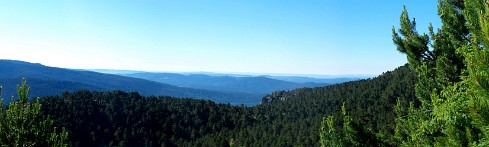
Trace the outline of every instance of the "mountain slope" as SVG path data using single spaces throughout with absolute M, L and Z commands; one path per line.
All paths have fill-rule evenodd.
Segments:
M 259 94 L 263 95 L 270 92 L 280 90 L 291 90 L 296 88 L 309 87 L 316 87 L 330 85 L 325 83 L 314 83 L 310 82 L 306 83 L 297 83 L 274 79 L 266 77 L 252 77 L 250 76 L 246 77 L 224 76 L 216 76 L 201 74 L 193 74 L 187 75 L 172 73 L 151 73 L 146 72 L 142 73 L 124 74 L 127 76 L 150 80 L 173 85 L 192 88 L 209 90 L 225 92 L 241 92 L 246 93 Z
M 2 84 L 3 89 L 2 98 L 18 95 L 14 93 L 16 84 L 20 83 L 22 77 L 26 77 L 32 88 L 37 90 L 31 92 L 32 97 L 53 95 L 57 95 L 65 91 L 73 91 L 82 89 L 93 90 L 112 90 L 135 91 L 145 95 L 163 95 L 179 97 L 188 97 L 209 99 L 218 102 L 228 102 L 236 104 L 245 103 L 249 103 L 249 101 L 242 99 L 244 96 L 234 93 L 235 94 L 203 90 L 184 88 L 170 85 L 141 79 L 116 75 L 98 73 L 89 71 L 78 71 L 52 67 L 48 67 L 40 64 L 35 64 L 21 61 L 9 60 L 0 60 L 0 84 Z M 7 103 L 10 99 L 6 98 Z
M 54 124 L 59 127 L 65 126 L 70 133 L 70 142 L 75 146 L 119 145 L 136 146 L 227 146 L 231 144 L 238 146 L 319 146 L 319 133 L 322 117 L 333 116 L 337 120 L 342 120 L 341 107 L 344 104 L 353 120 L 363 125 L 376 135 L 389 136 L 394 132 L 394 121 L 397 117 L 393 109 L 398 99 L 405 107 L 411 102 L 419 104 L 414 95 L 414 83 L 416 83 L 416 73 L 406 65 L 374 78 L 315 88 L 302 88 L 289 91 L 278 91 L 264 97 L 261 105 L 250 107 L 219 104 L 209 101 L 190 99 L 178 99 L 166 97 L 143 97 L 135 93 L 128 93 L 116 91 L 108 92 L 98 92 L 80 91 L 42 99 L 42 112 L 44 116 L 51 116 L 54 120 Z
M 369 133 L 385 136 L 388 138 L 393 134 L 395 126 L 394 121 L 397 117 L 394 111 L 394 107 L 398 99 L 404 107 L 409 106 L 409 102 L 414 102 L 415 106 L 419 105 L 419 101 L 416 99 L 414 89 L 416 81 L 416 72 L 410 69 L 408 65 L 404 65 L 392 71 L 386 72 L 379 76 L 374 78 L 343 83 L 323 87 L 311 88 L 302 88 L 289 91 L 276 91 L 264 97 L 261 105 L 250 108 L 253 112 L 252 117 L 257 121 L 252 125 L 232 130 L 224 130 L 218 133 L 206 135 L 193 142 L 197 146 L 211 146 L 231 140 L 238 146 L 319 146 L 319 133 L 322 118 L 328 116 L 332 116 L 337 120 L 342 120 L 341 106 L 344 105 L 354 121 L 359 123 L 368 129 Z M 340 130 L 342 126 L 337 126 Z

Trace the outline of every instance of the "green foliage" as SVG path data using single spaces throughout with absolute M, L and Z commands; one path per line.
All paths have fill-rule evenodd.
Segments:
M 343 126 L 341 131 L 336 131 L 336 125 L 334 124 L 335 120 L 334 120 L 332 115 L 327 118 L 323 118 L 322 124 L 320 132 L 320 138 L 321 146 L 340 146 L 338 147 L 347 146 L 353 147 L 366 146 L 388 146 L 387 142 L 382 142 L 382 140 L 375 135 L 372 131 L 368 130 L 360 124 L 354 121 L 350 115 L 347 113 L 344 103 L 342 107 L 343 122 Z
M 424 108 L 431 107 L 431 97 L 433 93 L 437 94 L 448 85 L 461 81 L 461 73 L 465 66 L 463 63 L 463 58 L 460 54 L 456 52 L 456 49 L 466 44 L 465 40 L 468 33 L 464 26 L 465 20 L 460 16 L 460 12 L 464 7 L 459 5 L 461 1 L 451 0 L 439 1 L 439 13 L 443 23 L 442 28 L 435 33 L 432 26 L 429 27 L 429 35 L 425 34 L 421 34 L 416 31 L 416 20 L 411 21 L 405 6 L 400 18 L 401 28 L 396 31 L 394 27 L 392 30 L 393 34 L 393 43 L 397 46 L 397 50 L 406 55 L 410 65 L 414 69 L 419 73 L 418 82 L 416 85 L 416 95 L 421 102 Z M 450 15 L 450 14 L 455 13 L 457 14 Z
M 468 0 L 464 3 L 468 9 L 468 11 L 463 12 L 468 22 L 468 27 L 472 33 L 470 37 L 470 46 L 459 49 L 465 53 L 466 61 L 469 75 L 466 81 L 468 86 L 467 94 L 470 98 L 467 105 L 468 109 L 467 115 L 471 118 L 471 127 L 481 131 L 480 132 L 469 134 L 472 136 L 476 136 L 480 140 L 473 140 L 471 145 L 476 145 L 485 146 L 489 145 L 489 104 L 488 100 L 489 96 L 489 51 L 484 47 L 489 47 L 489 1 L 484 1 Z
M 395 136 L 396 142 L 392 144 L 411 146 L 414 145 L 432 145 L 455 146 L 467 145 L 468 141 L 476 139 L 474 136 L 464 134 L 475 131 L 470 126 L 470 119 L 466 114 L 467 88 L 466 82 L 464 81 L 466 66 L 463 61 L 464 57 L 460 49 L 468 44 L 469 31 L 465 26 L 466 21 L 462 13 L 467 9 L 461 0 L 440 0 L 439 3 L 438 11 L 443 24 L 441 29 L 439 29 L 435 32 L 430 24 L 430 37 L 427 35 L 419 35 L 415 28 L 415 20 L 411 22 L 406 9 L 404 9 L 401 15 L 401 27 L 398 31 L 400 35 L 393 28 L 393 40 L 400 52 L 406 54 L 410 64 L 419 74 L 416 86 L 416 95 L 422 103 L 422 108 L 409 107 L 406 111 L 399 107 L 398 110 L 399 117 L 396 121 L 396 132 Z M 417 36 L 424 36 L 421 39 Z
M 66 146 L 67 133 L 64 128 L 58 135 L 57 129 L 52 127 L 53 121 L 49 119 L 40 119 L 39 115 L 41 107 L 39 99 L 37 99 L 32 103 L 28 103 L 28 97 L 30 90 L 24 78 L 21 86 L 17 86 L 17 89 L 19 100 L 15 100 L 12 96 L 12 101 L 6 108 L 2 105 L 0 109 L 0 142 L 1 146 L 10 146 L 14 147 L 21 146 Z
M 420 34 L 416 31 L 416 20 L 411 21 L 405 7 L 401 14 L 400 21 L 401 27 L 397 31 L 393 27 L 393 41 L 399 51 L 407 56 L 410 66 L 418 72 L 418 81 L 416 85 L 416 96 L 422 102 L 421 107 L 415 107 L 412 102 L 407 109 L 399 100 L 396 106 L 395 111 L 397 115 L 394 136 L 390 139 L 390 145 L 401 146 L 487 146 L 489 137 L 489 52 L 485 47 L 489 46 L 489 2 L 484 0 L 439 0 L 438 12 L 443 23 L 442 27 L 435 32 L 432 26 L 429 27 L 430 35 Z M 355 135 L 354 131 L 344 130 L 340 133 Z M 343 126 L 348 125 L 348 121 L 344 121 Z M 348 136 L 340 137 L 340 141 Z M 333 141 L 321 141 L 325 142 L 335 142 Z
M 40 102 L 45 106 L 41 111 L 44 115 L 48 115 L 54 117 L 54 126 L 65 126 L 69 134 L 70 146 L 158 146 L 162 145 L 171 146 L 181 146 L 191 141 L 210 133 L 233 129 L 250 125 L 256 120 L 251 117 L 250 108 L 242 106 L 232 106 L 228 104 L 217 104 L 211 101 L 183 98 L 161 97 L 144 97 L 135 92 L 127 93 L 122 91 L 102 92 L 79 91 L 74 93 L 70 93 L 66 92 L 59 96 L 43 97 Z M 229 145 L 228 140 L 224 143 Z
M 435 32 L 430 25 L 430 36 L 416 32 L 416 21 L 411 21 L 405 8 L 401 15 L 401 28 L 397 31 L 393 28 L 393 41 L 397 46 L 397 50 L 406 55 L 410 64 L 418 73 L 418 81 L 416 85 L 416 96 L 423 103 L 418 109 L 411 104 L 409 108 L 404 108 L 399 101 L 395 109 L 397 114 L 395 134 L 390 145 L 405 146 L 488 146 L 489 122 L 489 104 L 487 99 L 489 95 L 489 63 L 487 59 L 489 53 L 484 47 L 488 46 L 489 27 L 487 10 L 489 6 L 489 2 L 481 0 L 440 0 L 438 10 L 443 26 Z
M 323 118 L 320 131 L 320 138 L 321 146 L 325 147 L 326 146 L 332 146 L 330 147 L 337 146 L 342 146 L 341 141 L 339 138 L 338 132 L 336 131 L 334 123 L 334 119 L 333 116 L 328 116 L 327 118 L 325 117 Z
M 411 107 L 407 110 L 409 113 L 407 117 L 403 117 L 397 120 L 397 124 L 396 137 L 399 145 L 405 145 L 409 146 L 416 145 L 459 146 L 478 145 L 480 140 L 487 140 L 482 135 L 488 131 L 483 128 L 487 123 L 488 115 L 480 116 L 488 110 L 483 104 L 487 100 L 480 101 L 478 100 L 487 98 L 487 91 L 483 91 L 481 95 L 478 95 L 477 89 L 481 89 L 478 83 L 481 81 L 487 82 L 488 79 L 479 80 L 480 75 L 485 75 L 489 71 L 487 67 L 489 62 L 485 62 L 484 56 L 483 41 L 477 40 L 488 34 L 481 29 L 485 27 L 479 25 L 488 19 L 481 19 L 487 14 L 483 5 L 488 3 L 481 0 L 464 1 L 460 0 L 440 0 L 438 12 L 443 23 L 442 27 L 435 34 L 431 26 L 429 29 L 433 40 L 432 50 L 435 60 L 418 59 L 409 61 L 420 74 L 416 89 L 416 93 L 419 99 L 422 100 L 424 107 L 418 109 Z M 402 43 L 409 42 L 409 34 L 402 34 L 406 38 L 401 38 L 394 33 L 394 43 L 399 47 L 403 45 Z M 406 24 L 402 23 L 402 19 L 410 19 L 402 16 L 407 13 L 405 9 L 401 17 L 401 28 L 399 32 L 404 31 Z M 420 45 L 406 50 L 415 50 L 427 47 Z M 406 54 L 410 59 L 410 53 L 400 51 Z

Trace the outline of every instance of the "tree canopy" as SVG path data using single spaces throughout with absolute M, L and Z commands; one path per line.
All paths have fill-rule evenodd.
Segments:
M 377 138 L 378 141 L 387 140 L 387 145 L 404 146 L 485 146 L 489 145 L 488 139 L 489 129 L 489 74 L 488 61 L 489 53 L 486 48 L 489 44 L 489 21 L 488 16 L 489 2 L 484 0 L 439 0 L 438 12 L 442 22 L 442 27 L 436 30 L 430 25 L 429 34 L 421 34 L 416 31 L 416 22 L 414 18 L 411 20 L 405 7 L 400 17 L 400 29 L 393 28 L 393 41 L 398 51 L 406 55 L 410 65 L 418 74 L 416 86 L 416 96 L 421 102 L 421 106 L 417 107 L 412 104 L 408 107 L 402 106 L 399 102 L 395 109 L 397 114 L 394 138 Z M 350 135 L 359 135 L 348 131 L 344 131 L 340 133 L 328 133 L 336 131 L 330 127 L 332 119 L 323 119 L 323 128 L 320 132 L 323 140 L 334 138 L 343 140 Z M 322 141 L 323 145 L 331 145 L 331 141 Z M 343 125 L 347 127 L 352 126 L 344 121 Z M 347 143 L 352 143 L 359 140 L 348 140 Z M 368 145 L 370 142 L 361 142 Z M 347 134 L 341 136 L 336 134 Z

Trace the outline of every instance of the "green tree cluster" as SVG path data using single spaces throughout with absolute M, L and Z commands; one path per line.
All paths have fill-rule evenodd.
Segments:
M 416 97 L 422 102 L 419 107 L 412 104 L 408 107 L 403 106 L 399 101 L 395 109 L 397 116 L 395 120 L 396 124 L 393 138 L 377 138 L 377 140 L 387 140 L 388 145 L 401 146 L 489 146 L 489 140 L 489 52 L 486 48 L 489 44 L 489 2 L 485 0 L 439 0 L 438 13 L 442 21 L 442 27 L 435 31 L 430 24 L 429 29 L 429 34 L 421 34 L 416 31 L 416 21 L 410 19 L 406 7 L 401 14 L 400 21 L 401 27 L 397 30 L 393 27 L 393 41 L 399 52 L 406 54 L 410 67 L 417 71 L 418 75 L 416 86 Z M 339 133 L 331 133 L 323 130 L 319 133 L 325 139 L 338 138 L 342 140 L 346 137 L 336 135 Z M 363 145 L 372 145 L 367 142 L 362 142 Z M 327 143 L 333 141 L 322 141 L 323 145 Z M 326 122 L 323 126 L 330 126 Z M 326 118 L 325 122 L 331 121 Z M 351 133 L 344 131 L 347 135 Z
M 3 104 L 3 99 L 2 99 L 0 111 L 0 146 L 23 147 L 46 146 L 66 146 L 67 138 L 67 133 L 64 127 L 60 133 L 55 133 L 61 130 L 52 127 L 53 121 L 48 118 L 44 119 L 40 116 L 41 105 L 38 97 L 33 103 L 28 102 L 28 97 L 30 89 L 23 78 L 21 86 L 17 86 L 17 90 L 19 99 L 15 101 L 12 96 L 12 101 L 6 108 Z
M 69 146 L 184 146 L 188 146 L 186 143 L 201 137 L 207 134 L 217 132 L 224 130 L 230 130 L 250 125 L 256 120 L 251 117 L 249 109 L 243 106 L 234 106 L 227 104 L 217 104 L 211 101 L 185 98 L 177 98 L 162 96 L 157 97 L 153 96 L 146 97 L 134 92 L 127 93 L 122 91 L 100 92 L 94 92 L 84 90 L 71 93 L 66 92 L 59 96 L 55 96 L 45 97 L 41 99 L 41 103 L 44 107 L 40 110 L 42 114 L 52 116 L 54 120 L 54 126 L 64 126 L 70 134 L 69 139 Z

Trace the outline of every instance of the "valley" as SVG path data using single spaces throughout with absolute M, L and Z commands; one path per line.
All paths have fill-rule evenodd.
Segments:
M 334 83 L 315 83 L 311 82 L 303 83 L 298 83 L 274 79 L 263 76 L 223 76 L 196 74 L 187 75 L 171 73 L 155 73 L 130 71 L 126 71 L 126 74 L 115 74 L 101 73 L 85 70 L 75 70 L 44 66 L 44 65 L 21 61 L 9 60 L 0 60 L 0 68 L 7 69 L 0 71 L 0 82 L 4 88 L 2 94 L 3 97 L 10 97 L 16 95 L 15 88 L 21 78 L 27 78 L 32 88 L 38 90 L 31 92 L 31 97 L 37 97 L 58 95 L 64 92 L 74 92 L 80 90 L 100 91 L 121 90 L 128 92 L 137 92 L 146 96 L 158 96 L 162 95 L 185 98 L 193 98 L 211 100 L 220 103 L 229 103 L 235 105 L 240 105 L 242 104 L 250 106 L 259 104 L 263 96 L 274 91 L 283 90 L 291 90 L 296 88 L 311 87 L 318 87 L 332 84 Z M 314 79 L 325 81 L 329 80 L 333 82 L 341 81 L 356 80 L 356 78 L 345 78 L 341 79 Z M 5 99 L 6 104 L 11 100 Z M 133 73 L 128 75 L 127 72 Z

